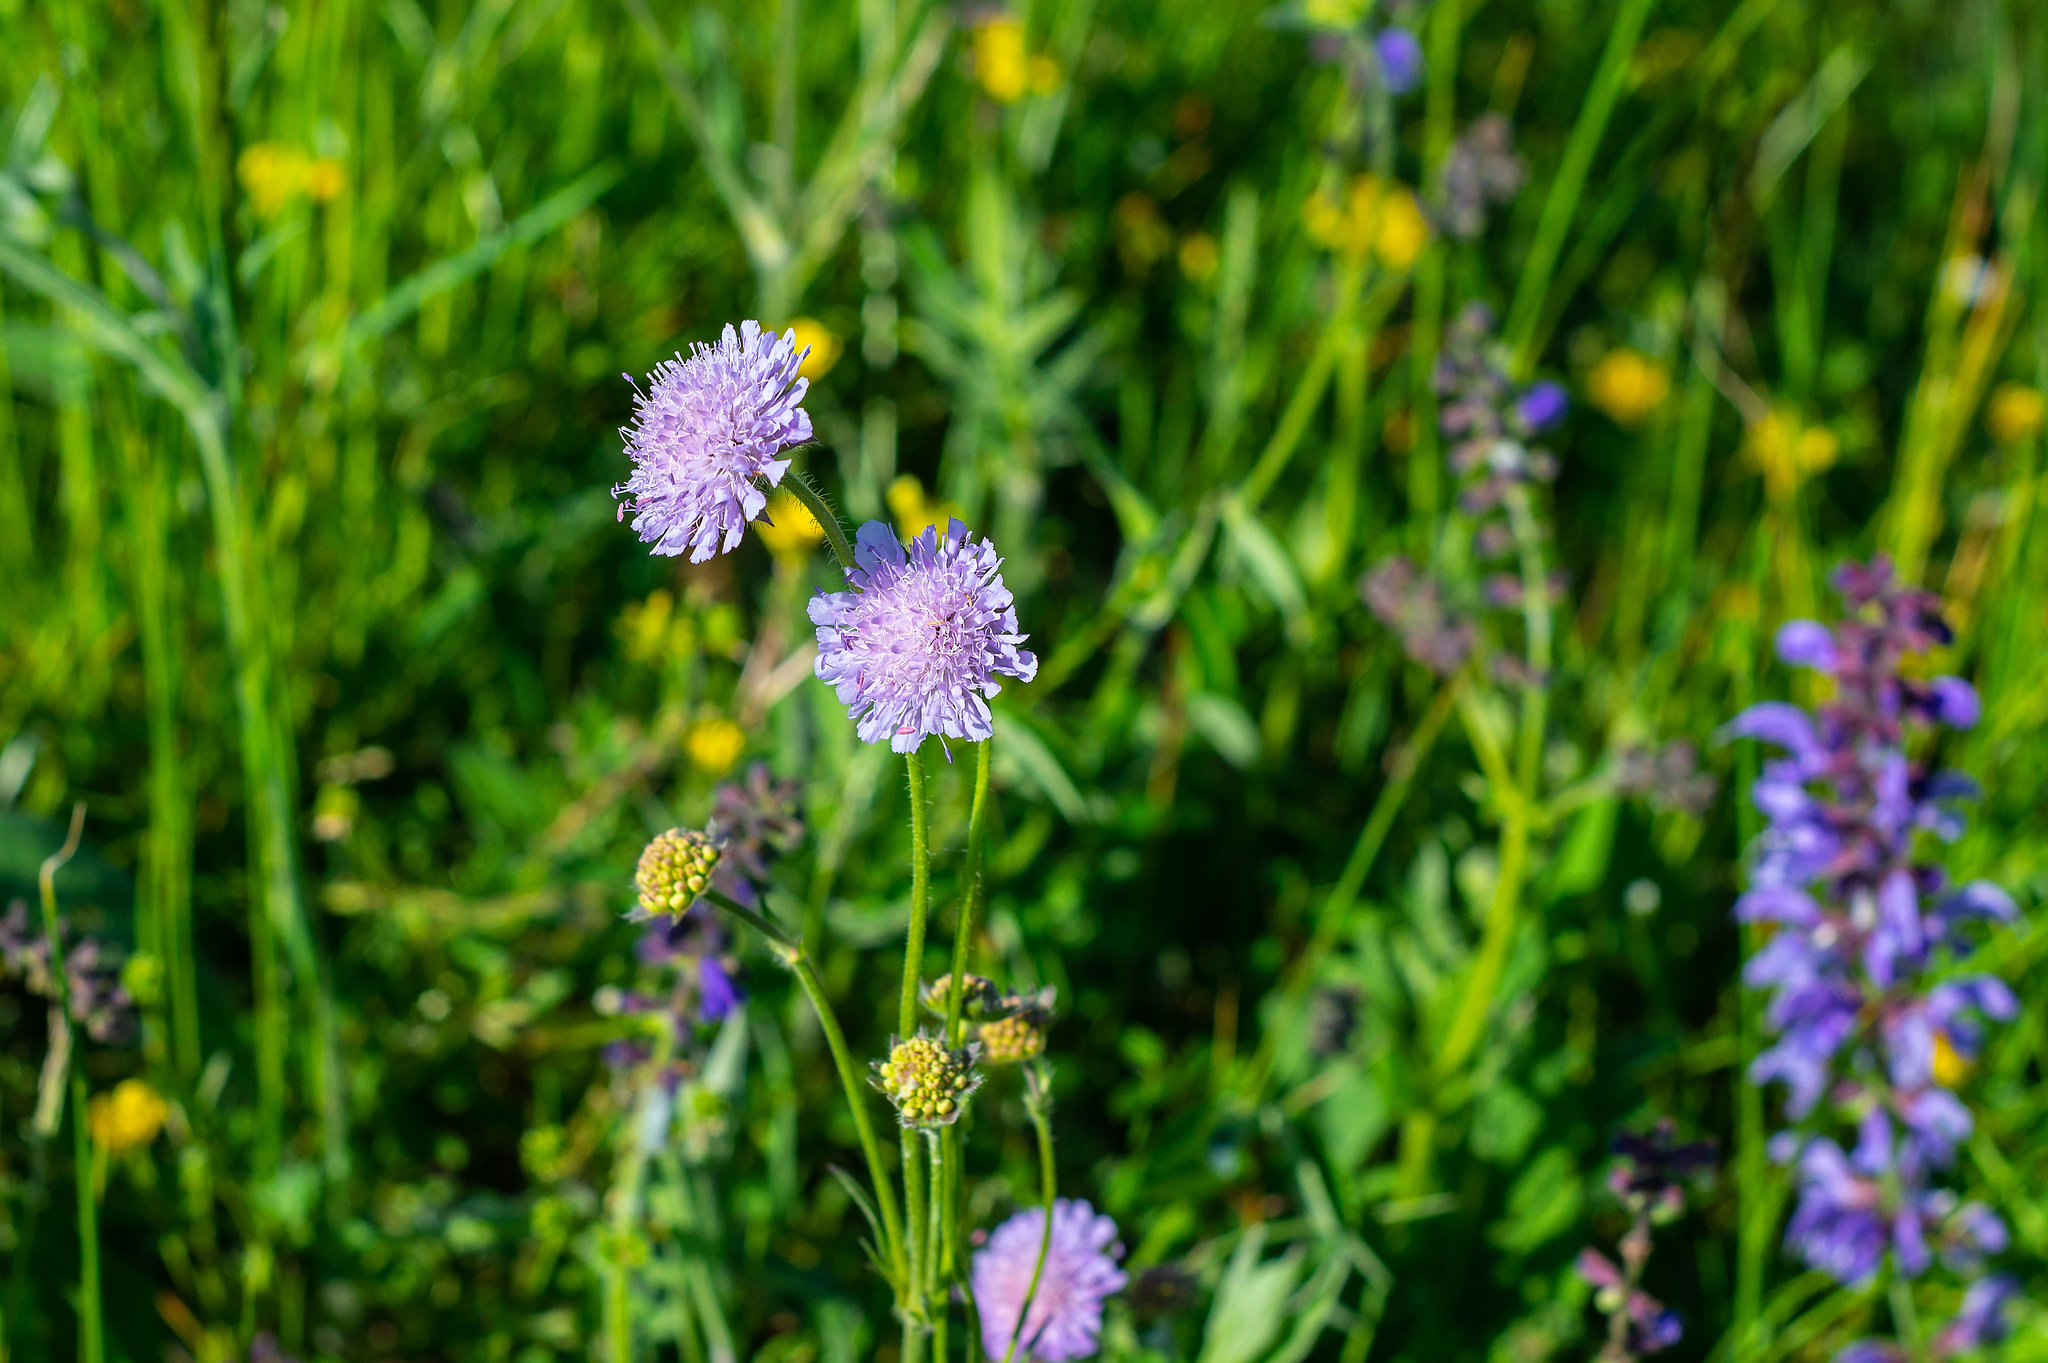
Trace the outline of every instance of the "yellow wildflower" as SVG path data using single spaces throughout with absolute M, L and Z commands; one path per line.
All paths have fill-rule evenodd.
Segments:
M 1638 426 L 1667 399 L 1670 387 L 1670 376 L 1664 366 L 1630 347 L 1620 347 L 1609 352 L 1596 363 L 1588 377 L 1588 395 L 1593 404 L 1621 426 L 1630 427 Z
M 787 489 L 781 489 L 770 499 L 765 516 L 755 523 L 755 531 L 771 552 L 778 558 L 802 561 L 824 538 L 823 528 L 808 507 Z
M 2048 396 L 2036 387 L 2013 383 L 2000 384 L 1992 393 L 1986 405 L 1985 424 L 1993 438 L 2001 444 L 2018 444 L 2037 437 L 2048 422 Z
M 950 502 L 929 500 L 918 478 L 905 474 L 894 479 L 884 495 L 887 505 L 896 519 L 899 532 L 906 541 L 921 533 L 928 527 L 936 525 L 942 528 L 953 518 L 963 518 L 961 508 Z
M 721 716 L 701 720 L 692 726 L 686 735 L 685 744 L 686 753 L 692 765 L 707 774 L 718 775 L 730 770 L 744 752 L 746 735 L 739 725 L 727 718 Z
M 1936 1028 L 1933 1034 L 1933 1053 L 1931 1065 L 1931 1076 L 1938 1085 L 1953 1088 L 1966 1077 L 1971 1067 L 1969 1062 L 1958 1053 L 1944 1032 Z
M 1410 269 L 1419 258 L 1429 240 L 1429 225 L 1413 194 L 1404 187 L 1394 186 L 1385 195 L 1379 210 L 1374 246 L 1383 262 L 1396 271 Z
M 168 1103 L 143 1080 L 131 1078 L 120 1082 L 110 1093 L 94 1096 L 89 1103 L 87 1124 L 92 1140 L 116 1158 L 150 1144 L 161 1130 L 169 1114 Z
M 629 659 L 638 662 L 654 661 L 666 653 L 670 635 L 670 626 L 674 611 L 674 599 L 666 589 L 655 589 L 643 602 L 627 604 L 620 613 L 618 627 Z
M 1327 190 L 1315 193 L 1303 205 L 1303 223 L 1311 238 L 1326 247 L 1359 259 L 1373 253 L 1390 268 L 1403 271 L 1414 264 L 1429 241 L 1429 224 L 1413 194 L 1402 185 L 1383 185 L 1374 175 L 1362 174 L 1354 178 L 1342 199 Z
M 1008 104 L 1021 99 L 1029 87 L 1031 75 L 1022 25 L 1014 18 L 1003 16 L 992 19 L 976 28 L 973 37 L 973 64 L 976 75 L 986 93 L 999 103 Z
M 1206 281 L 1215 274 L 1219 263 L 1218 245 L 1214 237 L 1207 233 L 1195 232 L 1183 239 L 1179 251 L 1179 262 L 1184 274 L 1198 282 Z
M 295 197 L 309 197 L 319 202 L 331 201 L 345 189 L 345 178 L 339 161 L 313 157 L 300 150 L 279 143 L 263 142 L 247 147 L 237 161 L 237 177 L 249 197 L 251 205 L 258 218 L 276 217 Z
M 814 382 L 823 377 L 833 367 L 843 350 L 843 344 L 839 337 L 821 322 L 809 317 L 800 317 L 789 323 L 788 330 L 794 332 L 796 348 L 800 351 L 809 346 L 810 352 L 799 367 L 801 376 Z
M 1763 473 L 1768 494 L 1775 500 L 1787 500 L 1805 480 L 1833 465 L 1839 453 L 1839 438 L 1822 426 L 1807 426 L 1796 412 L 1779 406 L 1749 427 L 1744 450 L 1753 464 Z

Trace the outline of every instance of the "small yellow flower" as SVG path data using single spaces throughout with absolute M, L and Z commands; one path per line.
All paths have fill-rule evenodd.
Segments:
M 326 157 L 308 162 L 305 170 L 304 185 L 307 193 L 317 202 L 327 203 L 339 196 L 346 184 L 340 162 Z
M 1839 438 L 1822 426 L 1807 426 L 1796 412 L 1780 406 L 1749 427 L 1745 443 L 1745 454 L 1764 476 L 1768 494 L 1777 501 L 1787 500 L 1805 480 L 1833 465 L 1839 453 Z
M 1383 185 L 1374 175 L 1360 174 L 1353 179 L 1342 199 L 1327 190 L 1312 195 L 1303 205 L 1303 225 L 1313 240 L 1326 247 L 1358 259 L 1374 253 L 1389 269 L 1408 270 L 1420 256 L 1429 239 L 1429 224 L 1413 194 L 1401 185 Z
M 745 750 L 746 735 L 739 725 L 725 717 L 713 717 L 698 722 L 691 727 L 685 738 L 686 753 L 692 765 L 701 771 L 715 776 L 730 770 Z
M 1634 428 L 1645 420 L 1668 398 L 1671 378 L 1664 366 L 1631 348 L 1622 347 L 1610 351 L 1597 362 L 1588 377 L 1588 395 L 1593 404 L 1621 426 Z
M 345 187 L 345 177 L 339 161 L 312 157 L 302 151 L 279 143 L 265 142 L 249 146 L 237 161 L 237 178 L 247 193 L 256 216 L 266 219 L 277 216 L 293 199 L 303 196 L 325 203 L 339 196 Z
M 792 493 L 784 488 L 771 497 L 765 515 L 755 523 L 755 531 L 769 550 L 779 559 L 801 561 L 825 538 L 823 529 L 809 508 Z
M 666 589 L 655 589 L 643 602 L 627 604 L 621 612 L 617 628 L 625 644 L 628 659 L 638 662 L 654 661 L 666 653 L 674 604 L 673 596 Z
M 1022 98 L 1029 88 L 1031 75 L 1023 26 L 1013 18 L 1004 16 L 989 20 L 976 28 L 973 37 L 973 64 L 976 75 L 986 93 L 999 103 L 1010 104 Z
M 963 518 L 961 508 L 950 502 L 929 500 L 918 478 L 905 474 L 897 477 L 886 491 L 885 500 L 896 521 L 901 537 L 907 541 L 922 533 L 928 527 L 936 525 L 943 529 L 952 519 Z
M 130 1078 L 119 1083 L 111 1092 L 93 1097 L 88 1106 L 88 1127 L 92 1140 L 115 1158 L 152 1143 L 169 1116 L 169 1105 L 142 1079 Z
M 2048 422 L 2048 397 L 2038 388 L 2015 383 L 2007 383 L 1997 386 L 1986 404 L 1985 423 L 1994 440 L 2001 444 L 2018 444 L 2037 437 Z
M 1413 194 L 1404 187 L 1395 186 L 1385 195 L 1379 210 L 1374 240 L 1375 250 L 1385 264 L 1397 271 L 1410 269 L 1420 257 L 1429 240 L 1429 225 Z
M 833 367 L 843 350 L 843 344 L 839 337 L 822 323 L 810 317 L 800 317 L 789 323 L 788 330 L 794 333 L 795 346 L 800 352 L 808 346 L 809 352 L 799 368 L 801 376 L 814 382 L 822 378 Z
M 1933 1053 L 1931 1067 L 1931 1076 L 1937 1084 L 1952 1088 L 1959 1084 L 1967 1075 L 1971 1067 L 1971 1063 L 1960 1055 L 1943 1031 L 1936 1029 L 1933 1035 Z
M 1199 282 L 1205 281 L 1214 275 L 1219 265 L 1219 253 L 1216 239 L 1209 234 L 1198 232 L 1189 235 L 1182 241 L 1179 251 L 1179 262 L 1183 271 L 1189 278 Z

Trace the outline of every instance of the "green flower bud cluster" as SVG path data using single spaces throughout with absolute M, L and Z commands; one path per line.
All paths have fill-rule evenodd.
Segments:
M 957 1122 L 967 1100 L 983 1080 L 975 1067 L 978 1047 L 948 1049 L 941 1038 L 922 1032 L 905 1040 L 893 1040 L 887 1061 L 877 1062 L 875 1082 L 898 1110 L 900 1122 L 906 1127 L 929 1128 Z
M 977 1031 L 984 1061 L 991 1065 L 1019 1064 L 1041 1055 L 1047 1043 L 1045 1024 L 1050 1021 L 1049 1017 L 1034 1010 L 1027 1010 L 1010 1016 L 981 1023 Z
M 721 842 L 698 830 L 669 830 L 650 840 L 639 860 L 634 878 L 640 905 L 647 915 L 668 914 L 680 919 L 710 886 L 711 877 L 721 858 Z

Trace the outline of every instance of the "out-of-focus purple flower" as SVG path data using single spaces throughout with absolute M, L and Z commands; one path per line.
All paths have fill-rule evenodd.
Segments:
M 1545 380 L 1534 383 L 1522 393 L 1516 401 L 1514 409 L 1515 419 L 1530 433 L 1541 433 L 1560 423 L 1569 411 L 1569 399 L 1561 385 Z
M 1554 455 L 1524 443 L 1541 428 L 1522 420 L 1525 402 L 1535 416 L 1561 419 L 1563 394 L 1549 395 L 1541 384 L 1521 389 L 1510 379 L 1504 346 L 1492 335 L 1494 318 L 1489 308 L 1472 303 L 1447 329 L 1432 381 L 1440 397 L 1438 427 L 1447 440 L 1447 463 L 1463 481 L 1459 496 L 1461 507 L 1477 517 L 1500 505 L 1514 485 L 1553 480 L 1558 472 Z
M 698 962 L 697 982 L 698 992 L 698 1016 L 706 1022 L 722 1020 L 739 1006 L 743 999 L 742 993 L 718 957 L 705 955 Z
M 2008 1332 L 2003 1308 L 2020 1291 L 2017 1280 L 2008 1275 L 1994 1274 L 1978 1280 L 1967 1289 L 1959 1313 L 1935 1335 L 1932 1351 L 1938 1356 L 1945 1356 L 1999 1342 Z
M 122 963 L 118 950 L 89 934 L 64 947 L 65 982 L 68 988 L 69 1015 L 96 1043 L 121 1046 L 133 1038 L 138 1030 L 137 1005 L 122 981 Z M 29 992 L 54 1002 L 59 996 L 50 961 L 50 943 L 39 922 L 30 918 L 26 900 L 16 899 L 0 922 L 0 963 L 6 975 L 18 975 Z M 70 920 L 59 919 L 58 931 L 60 943 L 71 936 Z
M 1115 1223 L 1082 1200 L 1058 1199 L 1053 1208 L 1051 1238 L 1028 1313 L 1024 1309 L 1047 1224 L 1042 1207 L 1019 1211 L 990 1234 L 987 1244 L 973 1255 L 971 1277 L 975 1303 L 980 1313 L 984 1353 L 993 1361 L 1007 1357 L 1013 1335 L 1017 1338 L 1017 1358 L 1056 1363 L 1086 1358 L 1097 1352 L 1104 1300 L 1124 1287 L 1126 1276 L 1116 1263 L 1121 1254 Z
M 688 553 L 694 563 L 737 548 L 747 524 L 767 506 L 761 483 L 776 487 L 790 464 L 780 453 L 812 438 L 812 422 L 801 406 L 809 382 L 798 373 L 809 348 L 797 349 L 794 330 L 780 337 L 747 320 L 736 330 L 728 324 L 716 344 L 699 344 L 654 368 L 644 392 L 636 387 L 634 423 L 620 430 L 635 470 L 613 493 L 620 501 L 620 518 L 632 510 L 634 532 L 660 556 Z
M 987 699 L 999 693 L 998 675 L 1029 682 L 1037 672 L 1037 657 L 1024 649 L 1013 599 L 1000 574 L 1001 559 L 989 540 L 972 541 L 963 523 L 953 519 L 943 534 L 930 526 L 905 549 L 887 524 L 869 521 L 857 532 L 856 565 L 845 574 L 856 591 L 815 595 L 809 606 L 819 648 L 814 673 L 835 688 L 864 742 L 890 741 L 893 751 L 911 753 L 929 736 L 982 742 L 994 732 Z
M 716 789 L 709 830 L 725 839 L 721 859 L 713 874 L 714 887 L 747 907 L 756 905 L 759 887 L 766 883 L 772 861 L 797 847 L 805 831 L 799 812 L 800 783 L 773 778 L 765 762 L 754 762 L 742 782 L 725 782 Z
M 1657 750 L 1638 744 L 1623 749 L 1616 763 L 1613 780 L 1617 792 L 1646 799 L 1654 808 L 1702 815 L 1710 808 L 1719 784 L 1713 775 L 1700 769 L 1698 748 L 1688 739 L 1676 739 Z
M 1715 1167 L 1716 1149 L 1714 1141 L 1678 1142 L 1675 1124 L 1668 1118 L 1660 1119 L 1647 1135 L 1618 1130 L 1611 1147 L 1620 1158 L 1610 1185 L 1623 1200 L 1641 1199 L 1647 1207 L 1675 1210 L 1685 1182 Z
M 1462 667 L 1476 643 L 1477 631 L 1473 621 L 1455 615 L 1447 604 L 1441 583 L 1427 575 L 1405 556 L 1396 554 L 1377 565 L 1359 580 L 1359 595 L 1375 616 L 1399 635 L 1407 656 L 1440 675 L 1449 675 Z
M 1677 1312 L 1666 1307 L 1646 1293 L 1638 1291 L 1631 1296 L 1628 1305 L 1629 1326 L 1626 1343 L 1629 1352 L 1637 1357 L 1661 1351 L 1678 1343 L 1683 1338 L 1683 1322 Z
M 1379 78 L 1386 89 L 1396 96 L 1407 94 L 1419 85 L 1425 73 L 1425 59 L 1421 45 L 1414 35 L 1405 28 L 1390 26 L 1375 34 L 1372 45 Z
M 1526 178 L 1526 167 L 1512 149 L 1512 127 L 1506 117 L 1498 113 L 1487 113 L 1476 120 L 1454 142 L 1444 165 L 1442 202 L 1435 206 L 1443 228 L 1452 235 L 1467 240 L 1479 237 L 1484 231 L 1488 207 L 1512 201 Z

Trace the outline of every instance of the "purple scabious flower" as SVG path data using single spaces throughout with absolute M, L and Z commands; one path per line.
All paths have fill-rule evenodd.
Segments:
M 1372 40 L 1374 58 L 1380 80 L 1388 92 L 1397 96 L 1409 93 L 1421 82 L 1425 69 L 1425 59 L 1421 45 L 1415 36 L 1406 29 L 1391 26 L 1380 31 Z
M 1126 1276 L 1115 1261 L 1122 1256 L 1115 1223 L 1083 1200 L 1059 1199 L 1054 1203 L 1051 1233 L 1035 1295 L 1030 1289 L 1047 1225 L 1043 1208 L 1029 1208 L 1012 1216 L 990 1234 L 986 1246 L 972 1255 L 971 1282 L 981 1321 L 983 1350 L 992 1361 L 1008 1357 L 1013 1335 L 1017 1341 L 1017 1358 L 1056 1363 L 1090 1357 L 1098 1351 L 1104 1299 L 1124 1288 Z
M 767 506 L 762 484 L 778 486 L 791 461 L 777 455 L 812 438 L 812 422 L 800 405 L 809 385 L 797 372 L 809 350 L 796 348 L 793 331 L 779 337 L 748 320 L 737 329 L 728 324 L 716 344 L 694 344 L 687 358 L 680 354 L 654 368 L 645 391 L 636 389 L 634 423 L 620 430 L 635 470 L 612 494 L 620 500 L 619 517 L 633 511 L 632 529 L 659 555 L 674 556 L 688 550 L 691 562 L 701 562 L 738 546 L 747 524 Z
M 928 736 L 980 742 L 994 733 L 987 699 L 999 693 L 998 674 L 1028 683 L 1037 673 L 1037 657 L 1018 647 L 1028 636 L 1019 632 L 1013 597 L 1000 576 L 1001 559 L 989 540 L 972 541 L 964 524 L 952 519 L 943 535 L 931 525 L 905 549 L 890 526 L 874 520 L 861 527 L 856 538 L 856 565 L 845 573 L 855 591 L 817 594 L 808 605 L 819 647 L 815 676 L 833 686 L 865 742 L 889 741 L 895 752 L 913 753 Z

